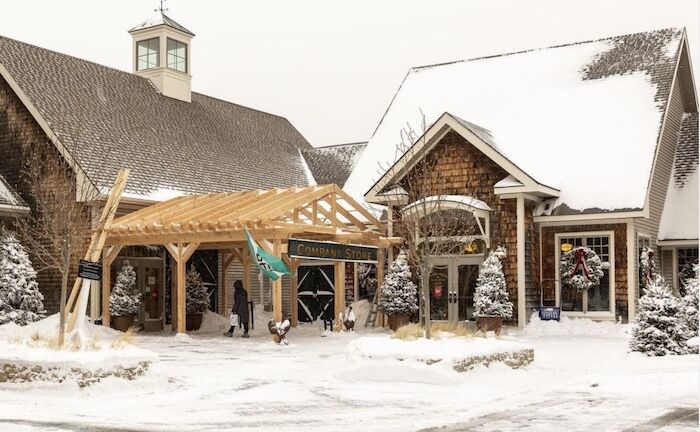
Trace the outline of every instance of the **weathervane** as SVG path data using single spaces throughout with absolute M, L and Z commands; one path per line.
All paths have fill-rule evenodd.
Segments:
M 154 11 L 162 13 L 169 10 L 167 9 L 169 8 L 164 8 L 164 2 L 167 0 L 160 0 L 160 4 L 159 8 L 155 9 Z

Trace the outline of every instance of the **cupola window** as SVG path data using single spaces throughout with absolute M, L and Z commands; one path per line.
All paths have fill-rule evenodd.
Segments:
M 187 73 L 187 45 L 174 39 L 168 38 L 167 41 L 167 67 L 183 73 Z
M 140 41 L 137 42 L 137 70 L 144 70 L 160 66 L 159 61 L 159 39 L 158 37 Z

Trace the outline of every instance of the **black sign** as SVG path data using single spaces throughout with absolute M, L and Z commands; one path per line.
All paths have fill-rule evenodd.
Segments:
M 371 263 L 377 263 L 378 257 L 378 247 L 345 244 L 298 239 L 289 239 L 288 244 L 288 253 L 289 257 L 324 260 Z
M 99 281 L 101 280 L 102 268 L 102 264 L 84 260 L 80 260 L 78 274 L 78 276 L 84 279 Z

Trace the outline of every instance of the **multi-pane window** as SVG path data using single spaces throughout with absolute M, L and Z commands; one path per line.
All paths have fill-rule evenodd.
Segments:
M 167 67 L 185 73 L 187 72 L 187 46 L 186 44 L 173 39 L 167 38 Z
M 587 247 L 595 252 L 602 261 L 603 275 L 598 286 L 595 286 L 582 293 L 577 291 L 563 286 L 560 296 L 560 305 L 563 311 L 582 312 L 606 312 L 611 310 L 611 298 L 613 290 L 613 286 L 610 273 L 614 259 L 614 255 L 610 249 L 611 235 L 591 235 L 589 236 L 583 236 L 559 237 L 560 255 L 572 249 L 583 246 Z
M 137 70 L 143 70 L 158 67 L 159 65 L 159 38 L 156 37 L 151 39 L 139 41 L 137 43 Z
M 679 286 L 687 279 L 694 276 L 693 265 L 698 263 L 698 248 L 682 248 L 677 250 L 677 267 Z

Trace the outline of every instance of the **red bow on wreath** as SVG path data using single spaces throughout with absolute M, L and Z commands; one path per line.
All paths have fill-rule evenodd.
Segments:
M 586 279 L 590 279 L 589 271 L 586 262 L 586 258 L 587 254 L 586 250 L 580 248 L 575 251 L 576 264 L 574 266 L 569 277 L 573 277 L 576 272 L 580 269 L 584 275 Z

